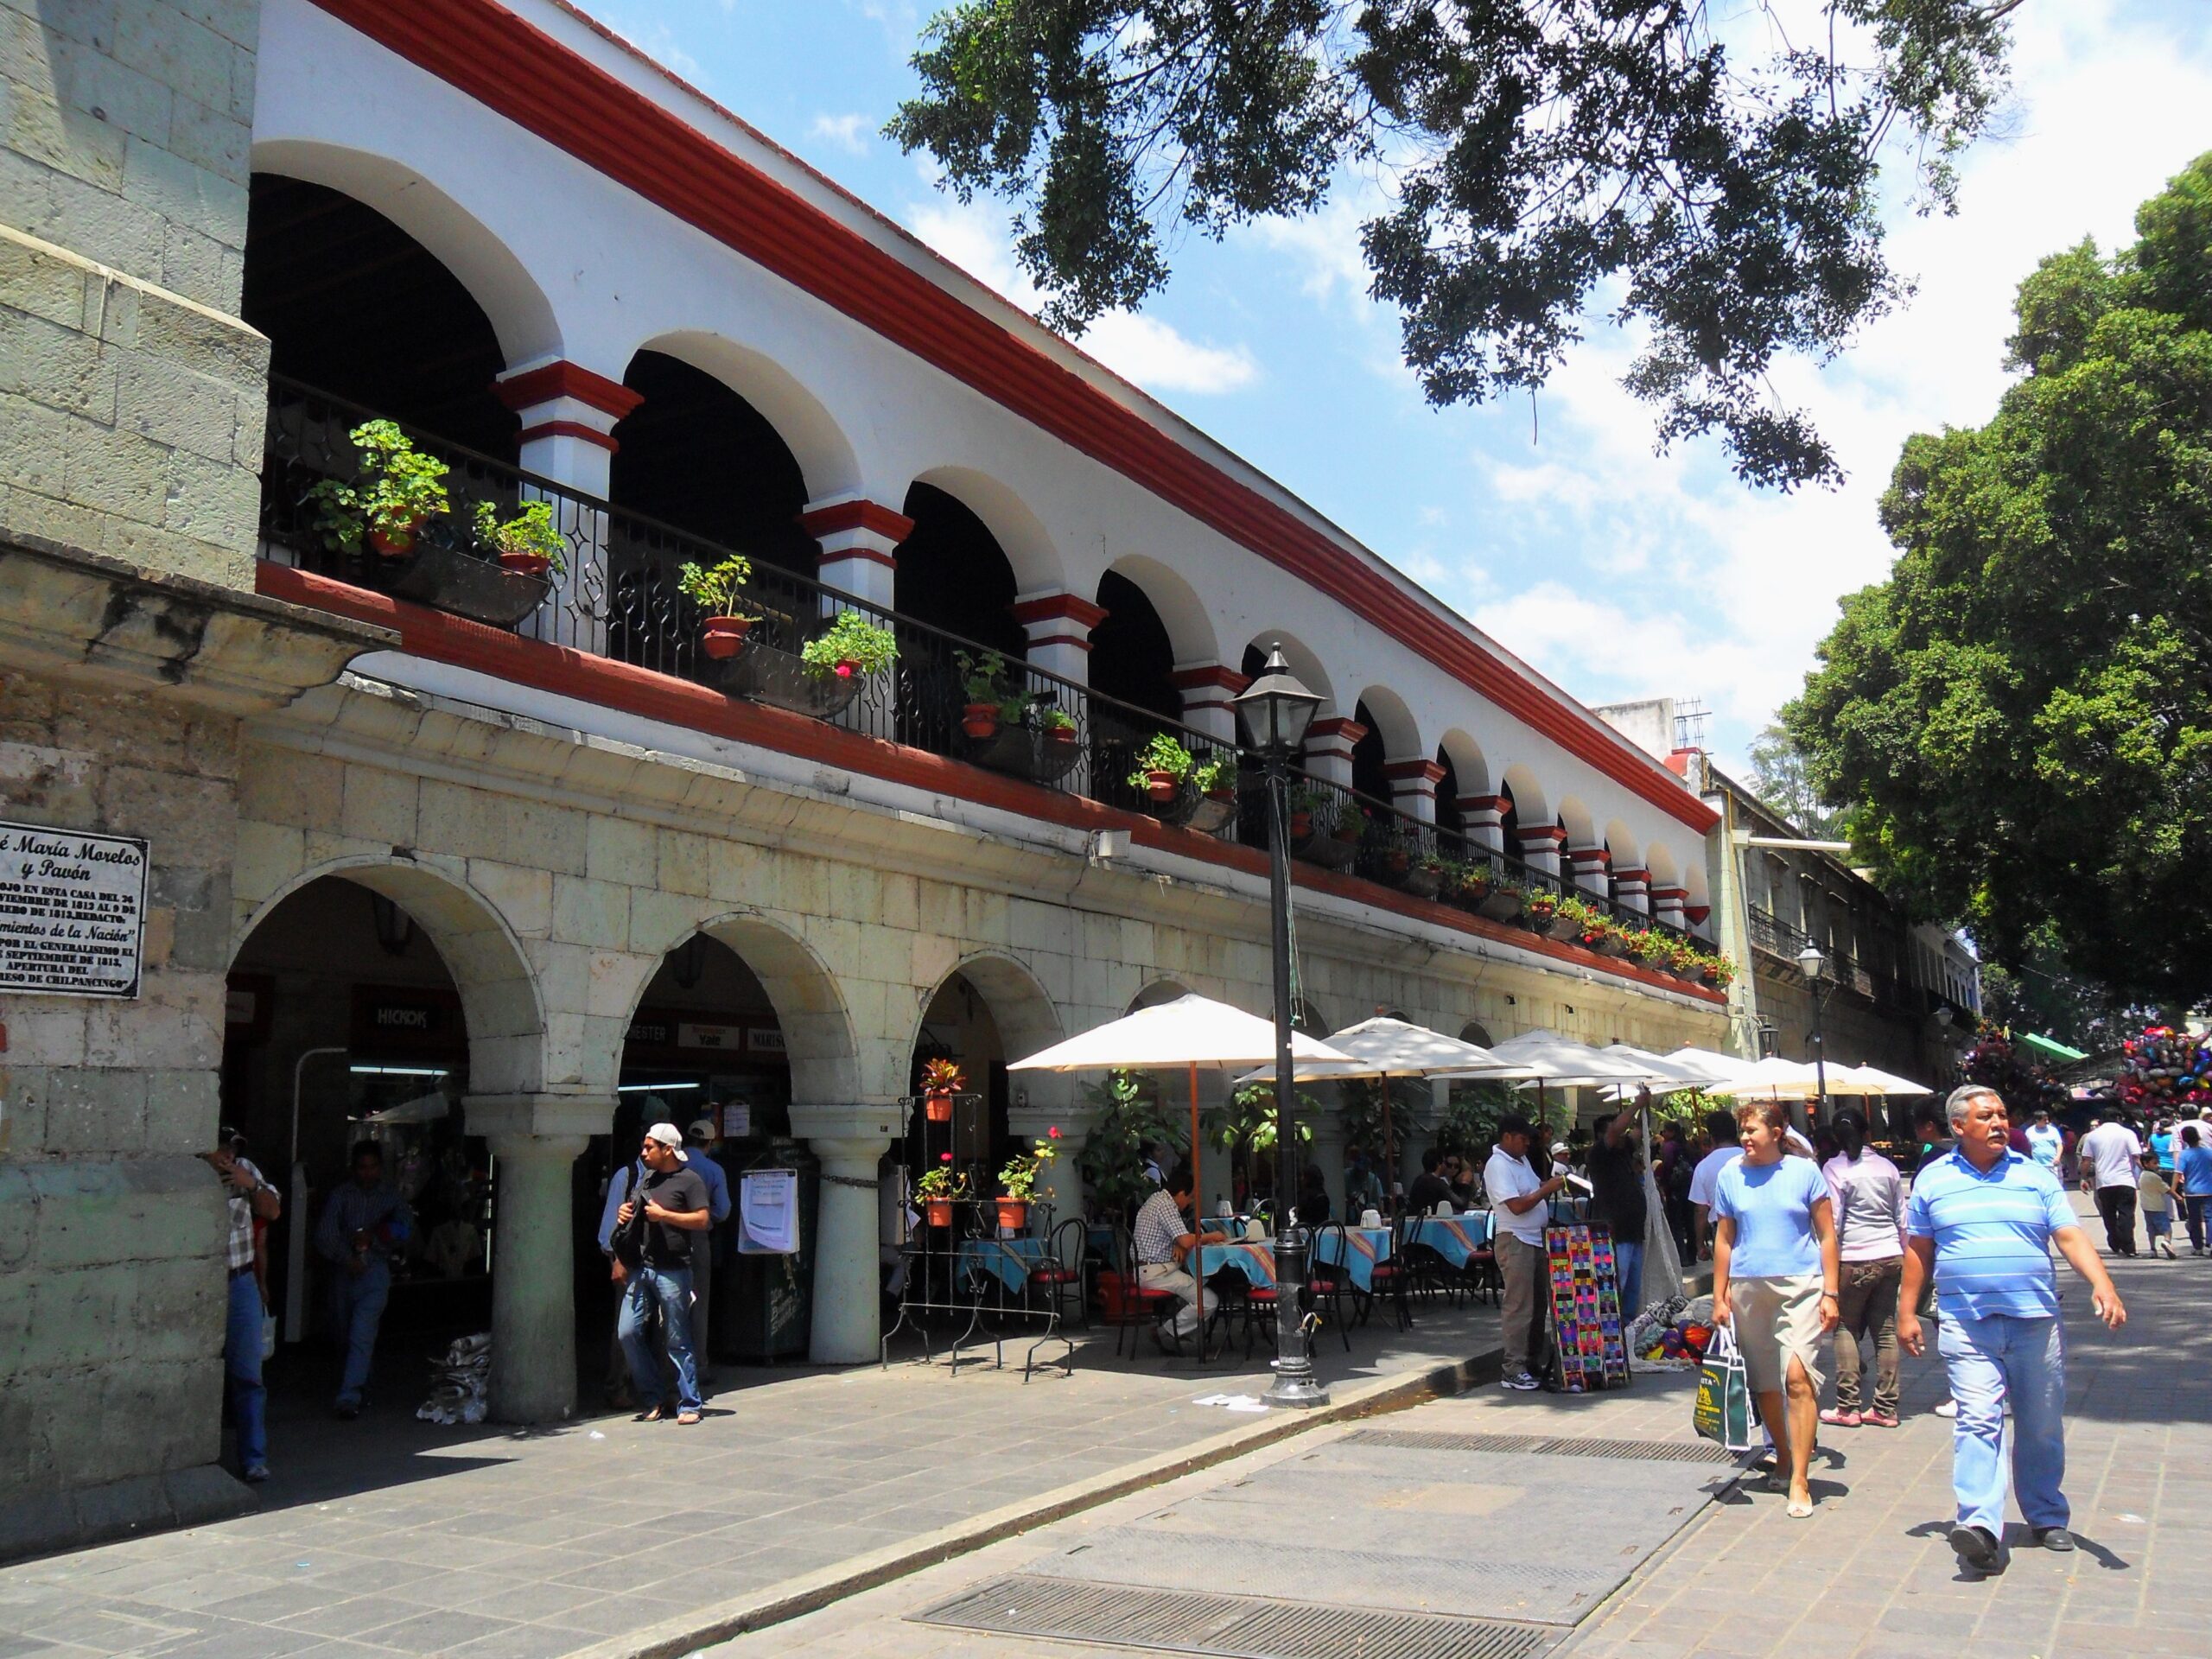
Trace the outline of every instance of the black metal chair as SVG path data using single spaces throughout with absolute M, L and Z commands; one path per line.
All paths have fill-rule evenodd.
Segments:
M 1089 1222 L 1077 1216 L 1061 1223 L 1048 1234 L 1046 1260 L 1028 1274 L 1027 1286 L 1043 1295 L 1064 1326 L 1078 1319 L 1084 1330 L 1090 1328 L 1087 1270 Z M 1072 1318 L 1065 1310 L 1072 1303 Z
M 1310 1304 L 1318 1309 L 1325 1306 L 1325 1322 L 1334 1322 L 1347 1353 L 1351 1351 L 1349 1334 L 1350 1321 L 1344 1317 L 1344 1304 L 1351 1284 L 1346 1269 L 1323 1262 L 1323 1242 L 1332 1232 L 1338 1236 L 1335 1253 L 1340 1261 L 1348 1246 L 1342 1236 L 1344 1230 L 1341 1222 L 1331 1222 L 1313 1231 L 1313 1247 L 1309 1255 L 1306 1276 Z
M 1181 1305 L 1181 1299 L 1169 1292 L 1146 1287 L 1139 1282 L 1137 1258 L 1130 1229 L 1117 1222 L 1113 1227 L 1113 1294 L 1110 1300 L 1102 1294 L 1099 1311 L 1102 1322 L 1116 1329 L 1116 1357 L 1122 1351 L 1122 1332 L 1172 1323 Z M 1171 1331 L 1170 1337 L 1179 1352 L 1180 1338 Z M 1137 1345 L 1132 1337 L 1131 1357 L 1135 1357 Z

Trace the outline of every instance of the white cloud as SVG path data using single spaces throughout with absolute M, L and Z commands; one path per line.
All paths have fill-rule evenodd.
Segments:
M 874 125 L 867 116 L 856 112 L 834 116 L 824 114 L 816 116 L 810 127 L 810 137 L 832 143 L 855 156 L 865 154 Z
M 1223 346 L 1193 341 L 1166 322 L 1148 315 L 1115 312 L 1098 318 L 1077 343 L 1096 360 L 1149 392 L 1214 395 L 1239 390 L 1259 378 L 1259 365 L 1243 345 Z M 1005 236 L 1002 213 L 989 204 L 938 201 L 909 208 L 908 226 L 929 247 L 1023 309 L 1034 315 L 1042 298 L 1015 263 Z

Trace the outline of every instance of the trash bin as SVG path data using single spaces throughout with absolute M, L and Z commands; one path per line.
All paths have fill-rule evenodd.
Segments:
M 732 1172 L 733 1224 L 730 1252 L 718 1266 L 711 1327 L 716 1358 L 761 1361 L 804 1357 L 809 1351 L 814 1253 L 817 1246 L 819 1161 L 802 1141 L 786 1137 L 766 1137 L 727 1144 L 723 1154 Z M 796 1255 L 749 1254 L 741 1251 L 744 1177 L 747 1171 L 786 1169 L 796 1173 L 799 1249 Z

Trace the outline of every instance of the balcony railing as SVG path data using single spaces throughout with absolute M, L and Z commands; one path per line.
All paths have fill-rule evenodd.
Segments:
M 758 559 L 739 602 L 757 619 L 736 657 L 716 661 L 702 651 L 702 612 L 676 587 L 682 564 L 715 565 L 734 550 L 427 434 L 408 432 L 416 448 L 447 463 L 453 512 L 419 529 L 415 556 L 392 560 L 368 548 L 329 546 L 309 493 L 321 480 L 353 478 L 359 462 L 348 433 L 377 414 L 296 383 L 272 376 L 260 530 L 266 556 L 338 580 L 515 627 L 524 635 L 826 719 L 849 730 L 1019 777 L 1051 789 L 1264 846 L 1267 812 L 1256 760 L 1184 723 L 1110 697 L 982 644 Z M 1687 933 L 1511 855 L 1329 780 L 1299 773 L 1293 781 L 1293 853 L 1304 861 L 1509 920 L 1514 894 L 1569 894 L 1625 926 L 1688 939 Z M 477 500 L 506 517 L 531 500 L 546 502 L 565 550 L 566 575 L 549 579 L 511 577 L 470 541 L 466 527 Z M 892 632 L 898 650 L 888 671 L 842 678 L 808 673 L 800 652 L 847 611 Z M 1187 785 L 1163 802 L 1133 779 L 1149 740 L 1165 733 L 1200 763 L 1220 760 L 1223 786 L 1211 799 Z M 986 736 L 968 728 L 968 676 L 987 664 L 1003 675 L 1001 703 L 1014 713 Z

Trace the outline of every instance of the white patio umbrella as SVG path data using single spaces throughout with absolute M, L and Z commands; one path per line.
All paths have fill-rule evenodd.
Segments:
M 1737 1057 L 1694 1046 L 1684 1046 L 1663 1057 L 1669 1064 L 1699 1075 L 1703 1085 L 1734 1080 L 1745 1074 L 1755 1063 Z
M 1548 1116 L 1548 1085 L 1577 1086 L 1624 1084 L 1632 1085 L 1655 1080 L 1649 1066 L 1625 1061 L 1599 1048 L 1565 1038 L 1548 1029 L 1535 1028 L 1491 1046 L 1492 1059 L 1522 1069 L 1522 1075 L 1535 1081 L 1539 1095 L 1539 1129 L 1548 1133 L 1544 1121 Z M 1475 1073 L 1466 1075 L 1495 1077 L 1497 1073 Z
M 1867 1065 L 1828 1070 L 1830 1094 L 1842 1094 L 1905 1096 L 1925 1096 L 1935 1092 L 1927 1086 Z
M 1777 1057 L 1769 1057 L 1750 1065 L 1738 1078 L 1709 1085 L 1708 1092 L 1743 1099 L 1807 1100 L 1816 1097 L 1820 1088 L 1815 1069 L 1811 1064 L 1791 1061 Z

